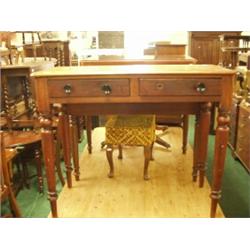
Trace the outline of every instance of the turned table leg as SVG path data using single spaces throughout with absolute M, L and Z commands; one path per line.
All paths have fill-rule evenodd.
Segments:
M 206 103 L 201 106 L 200 121 L 200 125 L 199 146 L 197 160 L 197 164 L 199 171 L 199 187 L 203 187 L 204 183 L 205 174 L 207 161 L 208 138 L 209 134 L 210 123 L 211 113 L 210 111 L 211 107 L 211 103 Z
M 200 124 L 199 125 L 200 121 L 200 115 L 198 114 L 196 114 L 195 119 L 195 128 L 194 139 L 193 156 L 193 173 L 192 171 L 193 182 L 196 182 L 198 174 L 197 155 L 197 150 L 199 147 L 199 139 L 198 141 L 199 136 Z
M 216 214 L 216 210 L 218 202 L 221 196 L 221 190 L 222 178 L 224 170 L 224 165 L 225 161 L 227 144 L 229 132 L 229 126 L 230 118 L 227 112 L 223 112 L 222 110 L 219 110 L 219 113 L 217 119 L 218 124 L 216 129 L 215 146 L 213 168 L 213 179 L 211 195 L 210 196 L 212 200 L 211 203 L 211 211 L 210 216 L 214 218 Z
M 71 174 L 72 170 L 71 163 L 71 151 L 70 146 L 71 148 L 70 137 L 70 131 L 69 116 L 65 114 L 60 114 L 62 115 L 61 119 L 62 123 L 62 129 L 63 133 L 62 134 L 62 145 L 64 156 L 64 160 L 66 168 L 67 185 L 70 189 L 72 186 L 72 178 Z
M 189 119 L 188 115 L 184 115 L 183 118 L 183 135 L 182 152 L 184 154 L 186 154 L 187 149 L 188 135 L 188 127 Z
M 72 116 L 71 116 L 70 120 L 70 124 L 71 140 L 71 148 L 73 161 L 74 169 L 75 180 L 78 181 L 79 181 L 80 177 L 79 157 L 78 148 L 78 135 L 77 126 L 76 117 Z
M 92 117 L 90 116 L 86 116 L 86 131 L 87 135 L 88 151 L 90 155 L 92 152 L 92 138 L 91 134 L 92 130 Z
M 52 121 L 50 117 L 42 117 L 40 120 L 41 127 L 42 147 L 44 158 L 46 174 L 47 179 L 48 191 L 48 198 L 50 202 L 52 214 L 53 217 L 58 217 L 57 210 L 57 201 L 56 203 L 57 198 L 56 187 L 55 166 L 55 154 L 54 137 L 52 129 Z

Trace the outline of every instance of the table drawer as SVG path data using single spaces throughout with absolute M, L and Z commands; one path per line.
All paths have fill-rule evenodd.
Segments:
M 48 81 L 48 85 L 49 93 L 50 97 L 92 97 L 115 96 L 121 96 L 121 97 L 130 95 L 130 84 L 129 79 L 87 79 L 65 79 L 61 80 L 54 79 Z
M 178 96 L 182 95 L 189 96 L 209 96 L 214 95 L 219 96 L 222 92 L 221 80 L 218 78 L 211 79 L 140 79 L 139 84 L 139 96 L 170 96 L 174 95 Z

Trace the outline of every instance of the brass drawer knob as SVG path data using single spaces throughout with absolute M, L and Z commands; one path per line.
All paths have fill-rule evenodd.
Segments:
M 110 85 L 106 84 L 105 84 L 101 86 L 101 90 L 103 91 L 105 95 L 110 95 L 112 91 L 112 89 Z
M 160 82 L 156 83 L 156 89 L 159 90 L 163 90 L 164 88 L 164 84 Z
M 206 85 L 204 83 L 200 82 L 199 82 L 196 87 L 196 91 L 200 93 L 204 93 L 206 90 Z
M 72 88 L 71 84 L 67 84 L 64 86 L 64 90 L 65 94 L 69 95 L 70 93 L 71 95 Z

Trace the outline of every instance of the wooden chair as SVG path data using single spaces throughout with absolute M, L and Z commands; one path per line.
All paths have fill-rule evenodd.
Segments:
M 21 33 L 22 35 L 22 40 L 24 51 L 28 49 L 31 49 L 33 53 L 34 60 L 36 61 L 37 55 L 37 49 L 40 48 L 42 49 L 42 51 L 45 61 L 46 59 L 46 52 L 44 44 L 41 39 L 40 34 L 39 32 L 35 31 L 23 31 L 21 32 L 15 32 L 17 33 Z M 31 41 L 28 41 L 27 43 L 26 37 L 27 39 L 27 35 L 31 36 Z M 36 40 L 37 38 L 37 42 Z
M 155 140 L 155 115 L 137 115 L 119 116 L 111 116 L 106 123 L 105 128 L 106 129 L 105 136 L 105 141 L 107 145 L 106 150 L 106 154 L 108 162 L 109 162 L 110 170 L 108 177 L 112 178 L 114 175 L 114 167 L 112 154 L 114 145 L 118 145 L 119 150 L 119 154 L 118 158 L 122 160 L 122 145 L 137 146 L 144 146 L 144 155 L 145 159 L 144 164 L 144 180 L 149 180 L 148 169 L 149 161 L 153 159 L 152 156 L 152 152 L 153 144 Z
M 24 148 L 19 156 L 19 158 L 23 168 L 23 174 L 22 183 L 27 187 L 29 187 L 28 181 L 29 177 L 28 172 L 26 165 L 27 160 L 31 159 L 35 159 L 36 163 L 38 183 L 38 188 L 39 192 L 43 192 L 43 179 L 42 170 L 41 147 L 41 135 L 39 127 L 38 117 L 35 105 L 30 94 L 24 94 L 24 103 L 28 103 L 18 111 L 15 107 L 16 104 L 12 105 L 11 104 L 8 92 L 7 83 L 7 79 L 1 83 L 3 92 L 3 98 L 2 103 L 3 109 L 1 113 L 1 121 L 3 120 L 1 129 L 4 129 L 4 138 L 6 147 L 11 148 L 19 147 L 20 148 Z M 59 156 L 57 154 L 56 169 L 62 185 L 65 183 L 61 170 Z M 56 152 L 60 153 L 58 147 L 60 147 L 59 140 L 56 140 L 58 136 L 57 130 L 58 124 L 56 117 L 54 120 L 55 135 L 56 144 Z M 26 86 L 27 91 L 28 86 Z M 29 90 L 26 92 L 30 92 Z
M 16 199 L 14 193 L 12 189 L 9 173 L 8 166 L 8 162 L 9 162 L 14 158 L 16 154 L 16 150 L 6 150 L 5 147 L 3 137 L 3 133 L 4 132 L 0 131 L 1 152 L 0 165 L 0 200 L 1 202 L 8 198 L 10 206 L 12 212 L 14 217 L 21 217 L 21 213 Z M 2 216 L 2 210 L 1 212 L 1 218 Z

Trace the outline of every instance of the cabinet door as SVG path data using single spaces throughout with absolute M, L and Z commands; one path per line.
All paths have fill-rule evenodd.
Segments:
M 214 39 L 202 39 L 196 38 L 192 40 L 191 51 L 191 56 L 197 59 L 199 61 L 196 63 L 201 64 L 218 64 L 219 62 L 219 47 L 220 45 L 218 40 Z

